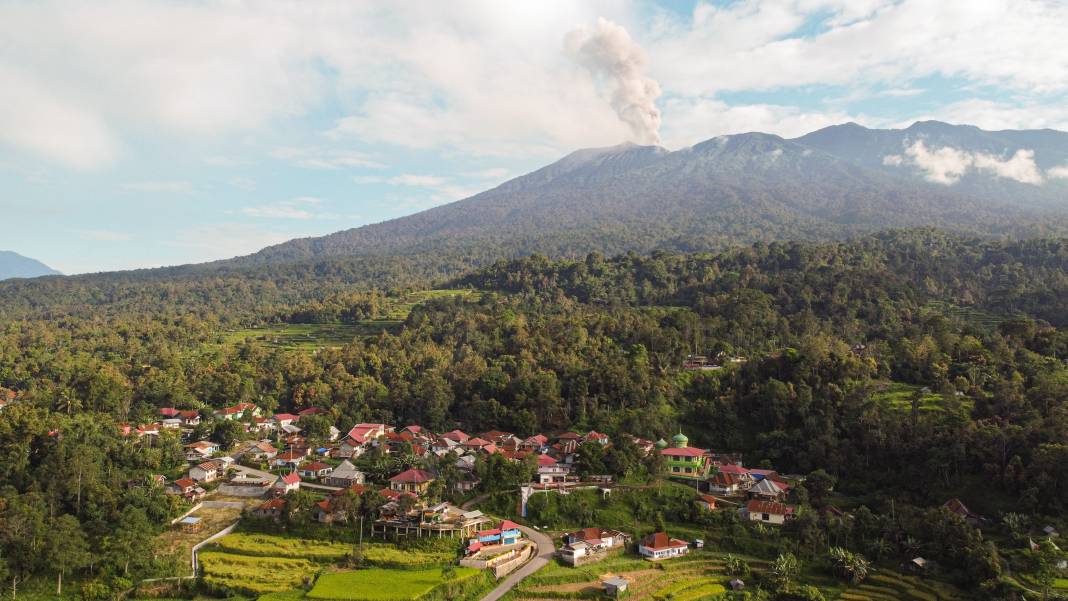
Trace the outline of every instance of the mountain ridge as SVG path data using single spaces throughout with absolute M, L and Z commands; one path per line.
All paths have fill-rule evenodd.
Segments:
M 1001 235 L 1027 235 L 1068 219 L 1068 208 L 1057 206 L 1047 187 L 967 173 L 951 186 L 930 181 L 919 167 L 888 165 L 886 157 L 906 154 L 909 141 L 924 140 L 934 148 L 957 143 L 967 158 L 979 154 L 1010 160 L 1005 153 L 1020 149 L 1032 136 L 1042 135 L 1042 169 L 1068 159 L 1068 134 L 1051 130 L 987 132 L 976 127 L 922 120 L 903 130 L 874 130 L 852 123 L 833 126 L 793 139 L 757 132 L 718 136 L 679 150 L 629 144 L 577 150 L 548 165 L 470 197 L 415 214 L 318 237 L 285 242 L 229 261 L 239 265 L 330 256 L 373 256 L 451 251 L 493 246 L 509 257 L 538 252 L 549 254 L 575 254 L 589 251 L 714 250 L 730 242 L 745 243 L 759 240 L 836 238 L 884 228 L 935 225 L 962 232 Z
M 35 259 L 7 250 L 0 250 L 0 280 L 15 278 L 32 278 L 51 275 L 62 275 L 60 272 Z

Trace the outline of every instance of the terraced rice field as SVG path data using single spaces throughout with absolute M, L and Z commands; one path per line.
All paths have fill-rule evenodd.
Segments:
M 848 588 L 837 598 L 841 601 L 958 601 L 963 599 L 960 592 L 947 584 L 929 581 L 888 571 L 881 571 L 871 575 L 865 582 L 858 586 Z
M 317 563 L 301 559 L 241 555 L 217 551 L 206 551 L 199 554 L 204 583 L 221 590 L 255 594 L 288 591 L 300 586 L 307 580 L 312 580 L 321 568 Z

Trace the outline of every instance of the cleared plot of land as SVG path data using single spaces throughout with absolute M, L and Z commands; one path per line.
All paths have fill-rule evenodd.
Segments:
M 364 570 L 331 573 L 320 576 L 315 585 L 307 594 L 306 598 L 336 601 L 389 601 L 417 599 L 445 584 L 441 569 L 421 570 L 390 570 L 373 568 Z M 449 582 L 459 582 L 477 576 L 480 570 L 470 568 L 456 568 L 455 575 Z
M 201 518 L 202 531 L 195 533 L 184 532 L 180 527 L 172 527 L 160 535 L 160 548 L 163 555 L 181 554 L 187 566 L 190 559 L 192 547 L 212 535 L 222 530 L 237 521 L 241 513 L 241 507 L 202 507 L 191 515 Z

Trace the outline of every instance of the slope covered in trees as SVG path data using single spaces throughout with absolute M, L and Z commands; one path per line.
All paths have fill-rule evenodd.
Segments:
M 320 407 L 329 411 L 316 427 L 348 428 L 355 422 L 417 423 L 436 431 L 503 429 L 525 434 L 573 427 L 658 438 L 685 425 L 694 444 L 743 453 L 751 466 L 770 460 L 782 472 L 825 470 L 884 517 L 893 498 L 899 515 L 967 494 L 973 509 L 994 516 L 1010 511 L 1053 517 L 1068 509 L 1068 333 L 1063 329 L 1068 240 L 995 242 L 926 231 L 891 232 L 839 244 L 761 244 L 713 255 L 628 255 L 555 261 L 539 257 L 499 263 L 453 282 L 484 290 L 479 296 L 433 299 L 414 308 L 401 329 L 311 353 L 269 347 L 257 340 L 222 345 L 224 308 L 195 313 L 161 300 L 155 305 L 119 304 L 101 315 L 7 320 L 0 331 L 0 386 L 22 393 L 0 413 L 0 531 L 10 573 L 53 573 L 44 537 L 55 530 L 109 552 L 92 570 L 148 572 L 148 554 L 110 536 L 121 523 L 138 532 L 157 528 L 169 505 L 151 490 L 127 488 L 122 483 L 176 468 L 180 448 L 162 447 L 146 452 L 120 435 L 115 423 L 150 421 L 162 405 L 207 410 L 245 400 L 270 411 Z M 997 554 L 981 538 L 968 542 L 971 555 L 946 556 L 972 586 L 997 574 Z M 748 360 L 717 372 L 680 369 L 687 354 L 721 352 Z M 937 402 L 921 410 L 919 396 L 896 403 L 885 400 L 890 387 L 929 387 Z M 309 314 L 307 303 L 278 301 L 263 320 Z M 372 301 L 344 290 L 312 302 L 363 307 Z M 882 516 L 857 533 L 867 544 L 895 529 Z M 245 435 L 231 427 L 200 431 L 228 444 Z

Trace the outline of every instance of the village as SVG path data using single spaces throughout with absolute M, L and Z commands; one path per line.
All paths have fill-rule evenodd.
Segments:
M 795 489 L 806 477 L 780 473 L 773 469 L 745 467 L 742 456 L 692 446 L 683 431 L 655 441 L 627 435 L 614 439 L 597 431 L 539 434 L 523 437 L 502 430 L 470 434 L 458 429 L 436 434 L 418 425 L 396 426 L 380 423 L 357 423 L 345 433 L 331 426 L 324 437 L 308 437 L 300 423 L 323 412 L 315 408 L 266 416 L 255 404 L 243 403 L 202 416 L 198 411 L 163 408 L 154 424 L 120 427 L 125 436 L 150 445 L 157 436 L 182 436 L 188 468 L 180 477 L 170 481 L 160 474 L 150 480 L 190 508 L 173 525 L 185 533 L 207 537 L 200 514 L 213 498 L 238 500 L 245 529 L 256 531 L 259 543 L 281 544 L 270 536 L 282 536 L 298 519 L 336 533 L 357 532 L 358 545 L 395 545 L 421 558 L 424 549 L 433 548 L 449 563 L 487 575 L 488 581 L 521 597 L 547 578 L 538 568 L 577 570 L 563 580 L 581 579 L 584 591 L 615 597 L 652 587 L 640 563 L 675 562 L 699 570 L 700 578 L 690 578 L 693 600 L 723 591 L 744 591 L 751 575 L 766 579 L 774 568 L 765 561 L 752 560 L 743 567 L 726 565 L 737 561 L 717 553 L 692 524 L 638 524 L 633 528 L 595 523 L 577 523 L 572 530 L 537 523 L 540 507 L 583 495 L 604 500 L 616 495 L 652 494 L 649 490 L 618 480 L 618 474 L 590 472 L 582 454 L 599 455 L 615 445 L 625 445 L 660 473 L 654 474 L 705 523 L 729 513 L 730 521 L 753 525 L 759 533 L 786 526 L 799 515 Z M 236 422 L 248 436 L 228 449 L 208 439 L 188 440 L 204 419 Z M 200 577 L 226 591 L 235 582 L 214 575 L 212 562 L 224 557 L 209 544 L 194 563 Z M 487 486 L 487 463 L 514 466 L 523 480 Z M 985 520 L 954 498 L 945 507 L 970 522 Z M 918 555 L 899 578 L 921 577 L 929 562 Z M 291 588 L 315 575 L 294 575 L 288 583 L 264 589 L 235 589 L 258 592 Z M 229 534 L 213 544 L 225 550 L 243 535 Z M 495 498 L 494 511 L 480 509 L 480 503 Z M 845 515 L 833 505 L 824 510 Z M 920 581 L 908 580 L 914 590 Z

